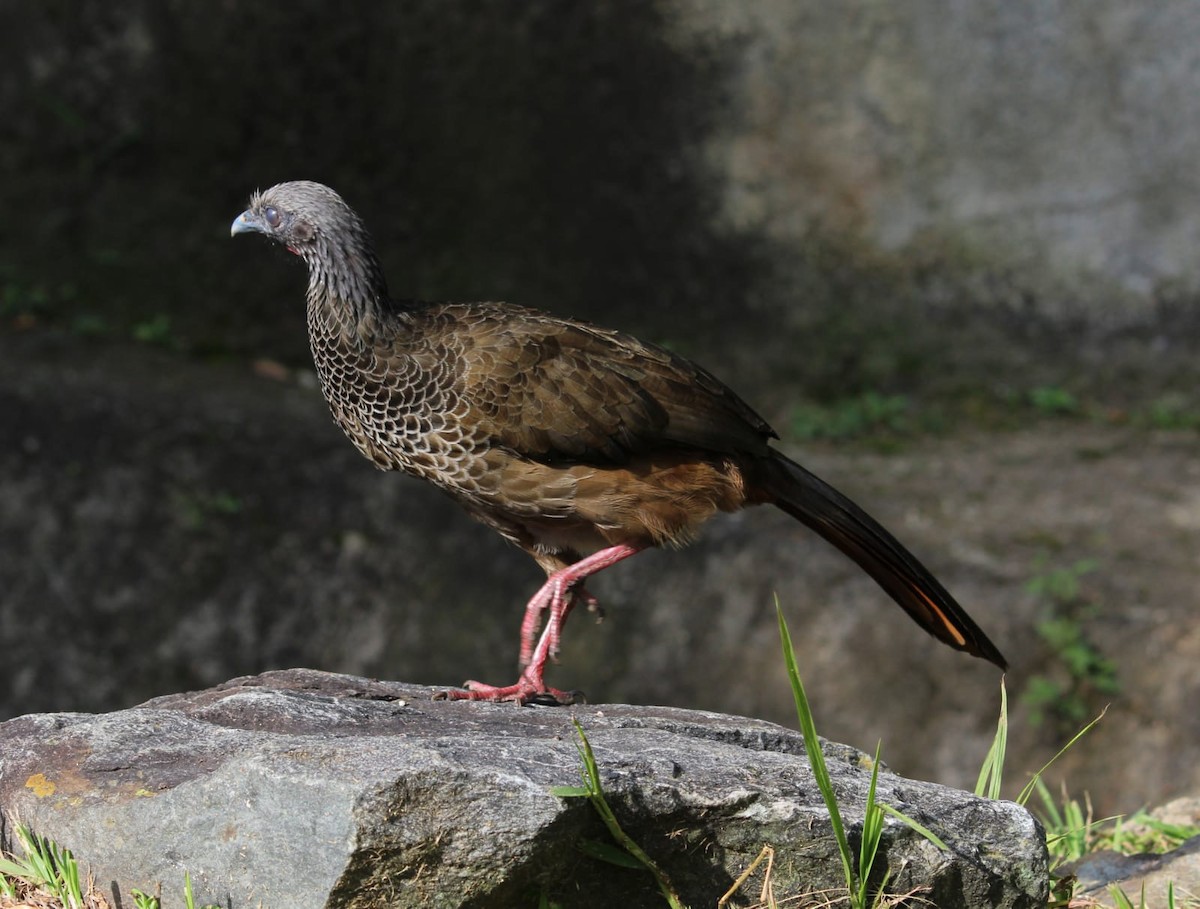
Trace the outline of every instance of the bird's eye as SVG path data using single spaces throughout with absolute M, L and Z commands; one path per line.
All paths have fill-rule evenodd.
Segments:
M 279 227 L 282 219 L 278 211 L 273 207 L 267 207 L 264 211 L 264 218 L 269 227 L 275 229 Z

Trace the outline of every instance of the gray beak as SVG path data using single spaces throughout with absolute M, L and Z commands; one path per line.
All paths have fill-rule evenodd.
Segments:
M 231 237 L 244 233 L 253 232 L 266 233 L 266 228 L 259 218 L 252 211 L 248 210 L 240 214 L 233 222 L 231 226 Z

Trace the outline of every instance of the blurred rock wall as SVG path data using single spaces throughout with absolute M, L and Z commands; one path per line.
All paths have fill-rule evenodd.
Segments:
M 725 87 L 732 101 L 707 144 L 709 161 L 727 180 L 722 210 L 731 225 L 762 230 L 785 244 L 801 243 L 813 222 L 850 232 L 881 248 L 1017 272 L 1047 310 L 1081 307 L 1105 318 L 1142 319 L 1155 292 L 1178 282 L 1194 288 L 1200 231 L 1200 15 L 1191 3 L 1010 3 L 1003 0 L 963 0 L 948 3 L 822 2 L 688 0 L 673 5 L 683 46 L 695 36 L 736 50 Z
M 919 384 L 956 370 L 985 381 L 998 372 L 1022 375 L 1041 359 L 1025 352 L 1033 323 L 1070 324 L 1071 333 L 1049 334 L 1055 348 L 1083 346 L 1077 329 L 1151 329 L 1136 340 L 1178 348 L 1182 328 L 1195 329 L 1196 151 L 1200 141 L 1200 18 L 1187 3 L 1010 4 L 1000 1 L 942 3 L 620 0 L 583 4 L 445 1 L 341 6 L 310 0 L 279 4 L 126 0 L 106 4 L 0 2 L 0 211 L 0 315 L 27 314 L 99 335 L 150 332 L 192 351 L 270 354 L 299 362 L 306 356 L 301 320 L 289 299 L 302 279 L 297 269 L 264 264 L 261 251 L 224 243 L 227 224 L 251 189 L 302 176 L 335 184 L 375 228 L 394 294 L 440 298 L 502 298 L 616 324 L 705 358 L 750 386 L 806 388 L 818 395 Z M 983 363 L 954 353 L 960 347 L 993 352 Z

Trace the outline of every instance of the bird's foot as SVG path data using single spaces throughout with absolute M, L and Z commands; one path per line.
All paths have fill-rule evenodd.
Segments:
M 512 702 L 523 705 L 563 706 L 584 702 L 583 693 L 576 691 L 564 691 L 547 686 L 540 679 L 536 680 L 524 672 L 515 684 L 507 686 L 494 686 L 474 681 L 466 681 L 461 689 L 451 689 L 439 692 L 434 695 L 434 700 L 460 700 L 506 702 Z

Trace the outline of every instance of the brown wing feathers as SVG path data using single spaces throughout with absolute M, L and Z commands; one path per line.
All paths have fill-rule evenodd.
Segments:
M 488 331 L 464 354 L 468 368 L 463 380 L 465 398 L 495 402 L 479 427 L 490 439 L 525 456 L 549 462 L 593 459 L 623 464 L 630 455 L 672 445 L 728 454 L 767 451 L 766 439 L 775 435 L 766 422 L 712 376 L 687 361 L 631 337 L 528 310 L 491 304 L 493 316 L 504 321 L 506 331 Z

